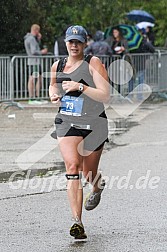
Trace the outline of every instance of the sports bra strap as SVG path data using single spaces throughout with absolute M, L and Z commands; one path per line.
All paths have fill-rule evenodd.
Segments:
M 56 72 L 63 72 L 65 66 L 67 61 L 67 60 L 66 56 L 65 58 L 61 58 L 58 63 Z
M 93 56 L 94 55 L 84 55 L 84 60 L 89 63 L 90 63 L 90 61 Z

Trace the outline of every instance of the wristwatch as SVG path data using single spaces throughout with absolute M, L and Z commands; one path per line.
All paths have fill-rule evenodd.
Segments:
M 84 84 L 80 83 L 79 87 L 79 91 L 82 92 L 84 89 Z

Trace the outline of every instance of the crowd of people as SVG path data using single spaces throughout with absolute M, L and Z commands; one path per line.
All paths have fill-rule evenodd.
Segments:
M 149 27 L 138 29 L 141 34 L 143 39 L 140 45 L 137 49 L 129 51 L 128 41 L 126 39 L 123 35 L 121 28 L 119 26 L 113 26 L 112 30 L 112 34 L 105 39 L 104 36 L 104 32 L 100 30 L 97 30 L 94 36 L 89 32 L 87 32 L 87 41 L 86 46 L 84 50 L 84 54 L 96 55 L 97 56 L 107 56 L 111 57 L 115 55 L 119 55 L 119 57 L 123 57 L 125 55 L 130 55 L 130 53 L 140 54 L 147 53 L 152 53 L 156 50 L 154 49 L 155 39 L 154 33 L 151 26 Z M 24 42 L 27 55 L 29 56 L 28 61 L 28 69 L 29 75 L 28 86 L 29 100 L 29 104 L 40 104 L 43 102 L 40 98 L 41 80 L 41 72 L 42 70 L 39 61 L 36 56 L 40 55 L 44 55 L 48 53 L 48 49 L 42 46 L 41 41 L 42 36 L 40 32 L 40 26 L 36 24 L 33 24 L 30 33 L 27 33 L 24 38 Z M 129 92 L 133 91 L 134 83 L 137 79 L 136 85 L 144 82 L 144 77 L 145 59 L 139 61 L 136 57 L 131 63 L 135 69 L 136 75 L 135 80 L 134 76 L 129 83 Z M 54 50 L 55 59 L 58 59 L 60 55 L 65 56 L 68 54 L 66 46 L 65 37 L 65 30 L 63 30 L 61 36 L 56 37 L 54 46 Z M 38 78 L 34 77 L 33 72 L 38 73 Z M 118 92 L 120 92 L 120 85 L 118 85 Z
M 97 30 L 94 35 L 87 33 L 87 45 L 84 51 L 85 54 L 100 55 L 108 55 L 112 56 L 113 54 L 117 54 L 121 55 L 125 54 L 129 52 L 128 45 L 128 41 L 124 37 L 120 27 L 118 26 L 113 26 L 112 31 L 112 35 L 108 36 L 105 40 L 104 36 L 104 32 L 100 30 Z M 67 55 L 67 51 L 65 45 L 64 39 L 65 34 L 63 31 L 62 35 L 55 40 L 55 47 L 57 48 L 54 52 L 55 56 L 62 55 Z M 155 44 L 155 36 L 151 26 L 150 28 L 148 25 L 148 27 L 140 29 L 138 29 L 139 31 L 142 35 L 144 40 L 151 44 L 153 47 Z M 62 45 L 64 49 L 65 50 L 61 50 Z M 60 53 L 58 54 L 59 49 L 58 48 L 60 47 Z M 61 43 L 59 43 L 60 38 L 61 39 Z M 60 44 L 59 46 L 57 45 Z

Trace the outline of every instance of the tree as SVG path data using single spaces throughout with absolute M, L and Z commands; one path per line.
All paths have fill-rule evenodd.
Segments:
M 25 27 L 28 19 L 29 14 L 29 10 L 27 7 L 27 1 L 18 0 L 16 1 L 12 0 L 4 1 L 6 0 L 1 0 L 0 16 L 1 16 L 0 24 L 1 28 L 0 45 L 0 53 L 3 54 L 11 54 L 17 53 L 17 52 L 22 50 L 23 46 L 22 47 L 23 39 L 23 27 Z
M 156 46 L 163 46 L 167 33 L 166 25 L 167 23 L 167 0 L 159 0 L 158 2 L 155 0 L 147 1 L 149 0 L 116 0 L 89 0 L 91 1 L 83 0 L 50 0 L 46 1 L 36 0 L 1 0 L 1 7 L 0 12 L 1 18 L 0 23 L 1 27 L 0 48 L 0 54 L 7 54 L 21 53 L 25 52 L 23 40 L 24 35 L 29 31 L 32 24 L 37 22 L 41 27 L 41 32 L 43 36 L 43 42 L 49 46 L 49 50 L 53 52 L 53 48 L 55 37 L 63 33 L 67 26 L 74 24 L 78 24 L 82 25 L 92 33 L 94 34 L 96 30 L 105 30 L 108 26 L 123 23 L 136 24 L 131 22 L 126 18 L 126 14 L 133 9 L 142 9 L 147 11 L 155 17 L 156 24 L 154 29 L 156 33 Z

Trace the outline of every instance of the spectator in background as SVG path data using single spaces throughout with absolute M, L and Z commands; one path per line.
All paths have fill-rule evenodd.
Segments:
M 142 29 L 137 28 L 139 32 L 142 36 L 144 39 L 145 40 L 147 41 L 148 39 L 147 40 L 146 29 L 144 28 L 140 28 Z
M 92 43 L 88 46 L 86 48 L 84 52 L 86 54 L 99 55 L 112 55 L 112 51 L 110 47 L 106 41 L 104 41 L 104 34 L 101 30 L 97 31 L 94 37 L 94 42 Z
M 147 41 L 150 42 L 154 47 L 155 43 L 155 35 L 152 29 L 152 27 L 146 27 L 146 31 Z
M 151 43 L 146 40 L 148 39 L 143 38 L 143 39 L 139 47 L 139 48 L 136 49 L 131 51 L 132 54 L 137 54 L 133 56 L 133 62 L 136 74 L 135 79 L 136 86 L 137 85 L 146 83 L 145 82 L 145 76 L 146 68 L 148 67 L 149 61 L 149 55 L 146 54 L 150 53 L 154 53 L 155 51 L 154 47 Z M 143 99 L 142 92 L 142 86 L 140 85 L 141 86 L 138 91 L 138 98 L 139 100 Z
M 94 42 L 92 34 L 88 31 L 87 32 L 87 46 L 88 46 L 92 43 Z
M 128 48 L 128 43 L 127 41 L 123 36 L 121 29 L 120 30 L 119 26 L 115 26 L 114 28 L 113 26 L 112 32 L 112 36 L 109 36 L 106 40 L 106 41 L 111 47 L 113 54 L 122 56 L 129 51 Z
M 26 51 L 27 55 L 31 57 L 28 58 L 28 66 L 29 76 L 28 85 L 29 99 L 28 103 L 31 104 L 40 104 L 42 103 L 39 98 L 40 97 L 41 79 L 41 68 L 39 58 L 36 56 L 39 56 L 43 54 L 47 54 L 48 51 L 47 48 L 45 48 L 41 50 L 39 45 L 40 31 L 40 26 L 36 24 L 33 24 L 31 27 L 31 32 L 26 34 L 24 37 L 24 44 Z M 35 83 L 36 81 L 36 85 L 35 87 Z M 34 72 L 35 74 L 35 75 L 33 74 Z M 36 80 L 37 77 L 37 82 Z
M 55 41 L 54 48 L 54 54 L 57 59 L 59 56 L 68 55 L 68 54 L 65 41 L 64 42 L 65 38 L 65 33 L 66 29 L 65 29 L 60 36 L 57 36 Z
M 112 30 L 112 36 L 109 36 L 106 40 L 106 42 L 110 45 L 113 55 L 117 55 L 121 57 L 129 52 L 128 47 L 128 43 L 126 39 L 123 36 L 121 28 L 118 26 L 114 26 Z M 119 93 L 121 93 L 121 85 L 117 84 L 117 88 Z M 114 84 L 116 83 L 112 83 L 112 86 L 116 85 Z M 119 73 L 118 74 L 119 76 Z

